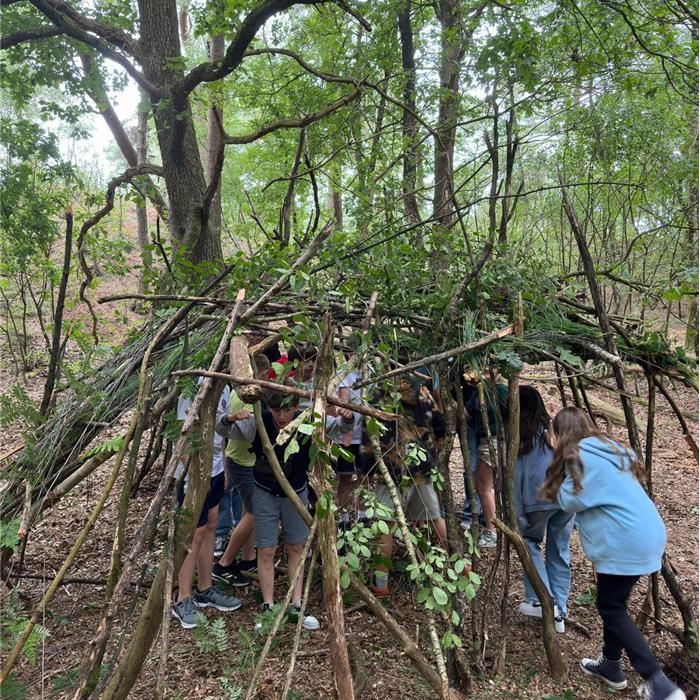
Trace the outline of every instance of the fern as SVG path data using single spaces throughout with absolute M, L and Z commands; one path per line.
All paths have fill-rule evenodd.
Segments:
M 23 387 L 18 384 L 14 384 L 10 388 L 8 392 L 0 397 L 0 427 L 6 427 L 10 424 L 18 420 L 30 427 L 35 427 L 40 425 L 43 421 L 43 417 L 39 411 L 35 402 L 28 396 Z
M 220 616 L 211 623 L 203 614 L 198 613 L 197 617 L 198 621 L 198 625 L 194 631 L 195 644 L 200 652 L 208 654 L 222 654 L 228 651 L 229 645 L 228 635 L 224 621 Z

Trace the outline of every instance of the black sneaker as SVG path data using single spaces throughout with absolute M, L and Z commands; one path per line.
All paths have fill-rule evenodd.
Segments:
M 212 570 L 212 577 L 214 580 L 223 582 L 234 587 L 245 587 L 251 584 L 250 578 L 241 573 L 235 561 L 232 565 L 224 566 L 218 563 L 215 563 Z
M 580 661 L 580 667 L 583 673 L 590 676 L 596 676 L 600 678 L 612 689 L 617 690 L 621 690 L 627 687 L 627 680 L 622 670 L 621 660 L 609 660 L 601 653 L 597 660 L 585 658 Z
M 257 572 L 257 558 L 253 558 L 255 559 L 247 560 L 241 559 L 237 564 L 238 571 L 242 574 L 251 573 Z
M 686 696 L 684 692 L 668 679 L 664 673 L 660 670 L 655 673 L 644 683 L 638 687 L 638 696 L 644 700 L 686 700 Z

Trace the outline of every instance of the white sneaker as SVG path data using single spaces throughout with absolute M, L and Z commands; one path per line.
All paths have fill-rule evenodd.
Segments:
M 302 623 L 303 628 L 307 630 L 314 631 L 320 629 L 320 622 L 312 615 L 306 615 Z
M 302 627 L 307 630 L 314 631 L 320 629 L 320 623 L 313 615 L 305 615 L 302 623 Z M 299 606 L 294 604 L 290 604 L 287 611 L 288 619 L 292 622 L 297 622 L 300 612 Z
M 539 601 L 526 601 L 519 604 L 518 608 L 518 612 L 524 615 L 537 618 L 542 618 L 542 607 Z
M 477 545 L 480 549 L 487 548 L 493 548 L 497 546 L 497 537 L 496 533 L 490 530 L 486 529 L 482 532 Z
M 537 601 L 526 601 L 519 604 L 517 611 L 524 615 L 541 619 L 542 617 L 542 605 Z M 559 613 L 558 606 L 554 605 L 555 625 L 555 632 L 562 634 L 565 632 L 565 625 L 564 618 Z

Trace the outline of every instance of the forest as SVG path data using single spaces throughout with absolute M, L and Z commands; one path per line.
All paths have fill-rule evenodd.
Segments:
M 620 696 L 671 700 L 698 698 L 698 10 L 680 0 L 0 0 L 0 698 L 290 700 L 572 699 Z M 652 520 L 666 533 L 651 567 L 607 570 L 591 555 L 589 490 L 589 443 L 610 450 L 625 485 L 609 489 L 627 518 L 640 519 L 617 557 L 653 543 Z M 547 507 L 563 515 L 565 486 L 574 480 L 564 553 L 553 551 L 556 532 L 546 529 L 546 560 L 559 556 L 571 580 L 562 599 L 538 562 L 541 541 L 523 525 L 522 470 L 536 443 L 547 456 L 538 497 L 552 489 Z M 635 577 L 623 600 L 653 669 L 646 669 L 604 604 L 607 585 Z M 230 453 L 242 443 L 250 459 L 250 504 Z M 214 564 L 223 507 L 210 502 L 216 480 L 228 501 L 229 526 Z M 566 416 L 586 427 L 567 454 Z M 265 540 L 262 511 L 275 507 L 273 535 L 277 550 Z M 224 563 L 247 522 L 239 559 Z M 612 548 L 615 517 L 600 539 Z M 244 509 L 231 516 L 236 493 Z

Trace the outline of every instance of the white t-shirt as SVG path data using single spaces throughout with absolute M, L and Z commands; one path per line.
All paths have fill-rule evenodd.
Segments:
M 355 404 L 360 404 L 362 401 L 360 389 L 354 389 L 353 385 L 360 379 L 360 375 L 358 371 L 353 370 L 345 376 L 338 388 L 341 389 L 346 388 L 349 393 L 349 402 Z M 362 444 L 363 428 L 363 421 L 360 415 L 358 420 L 357 413 L 355 423 L 352 431 L 352 435 L 350 444 L 357 445 Z
M 215 432 L 214 435 L 214 444 L 211 475 L 212 478 L 220 474 L 224 471 L 224 438 Z M 230 389 L 227 384 L 222 392 L 217 408 L 216 417 L 217 422 L 224 415 L 228 414 L 228 408 L 230 400 Z M 184 420 L 192 403 L 192 399 L 179 397 L 177 407 L 177 416 L 178 420 Z M 175 474 L 175 478 L 179 478 L 184 469 L 184 464 L 180 461 Z M 188 475 L 184 479 L 187 484 Z M 201 377 L 199 383 L 201 384 Z

